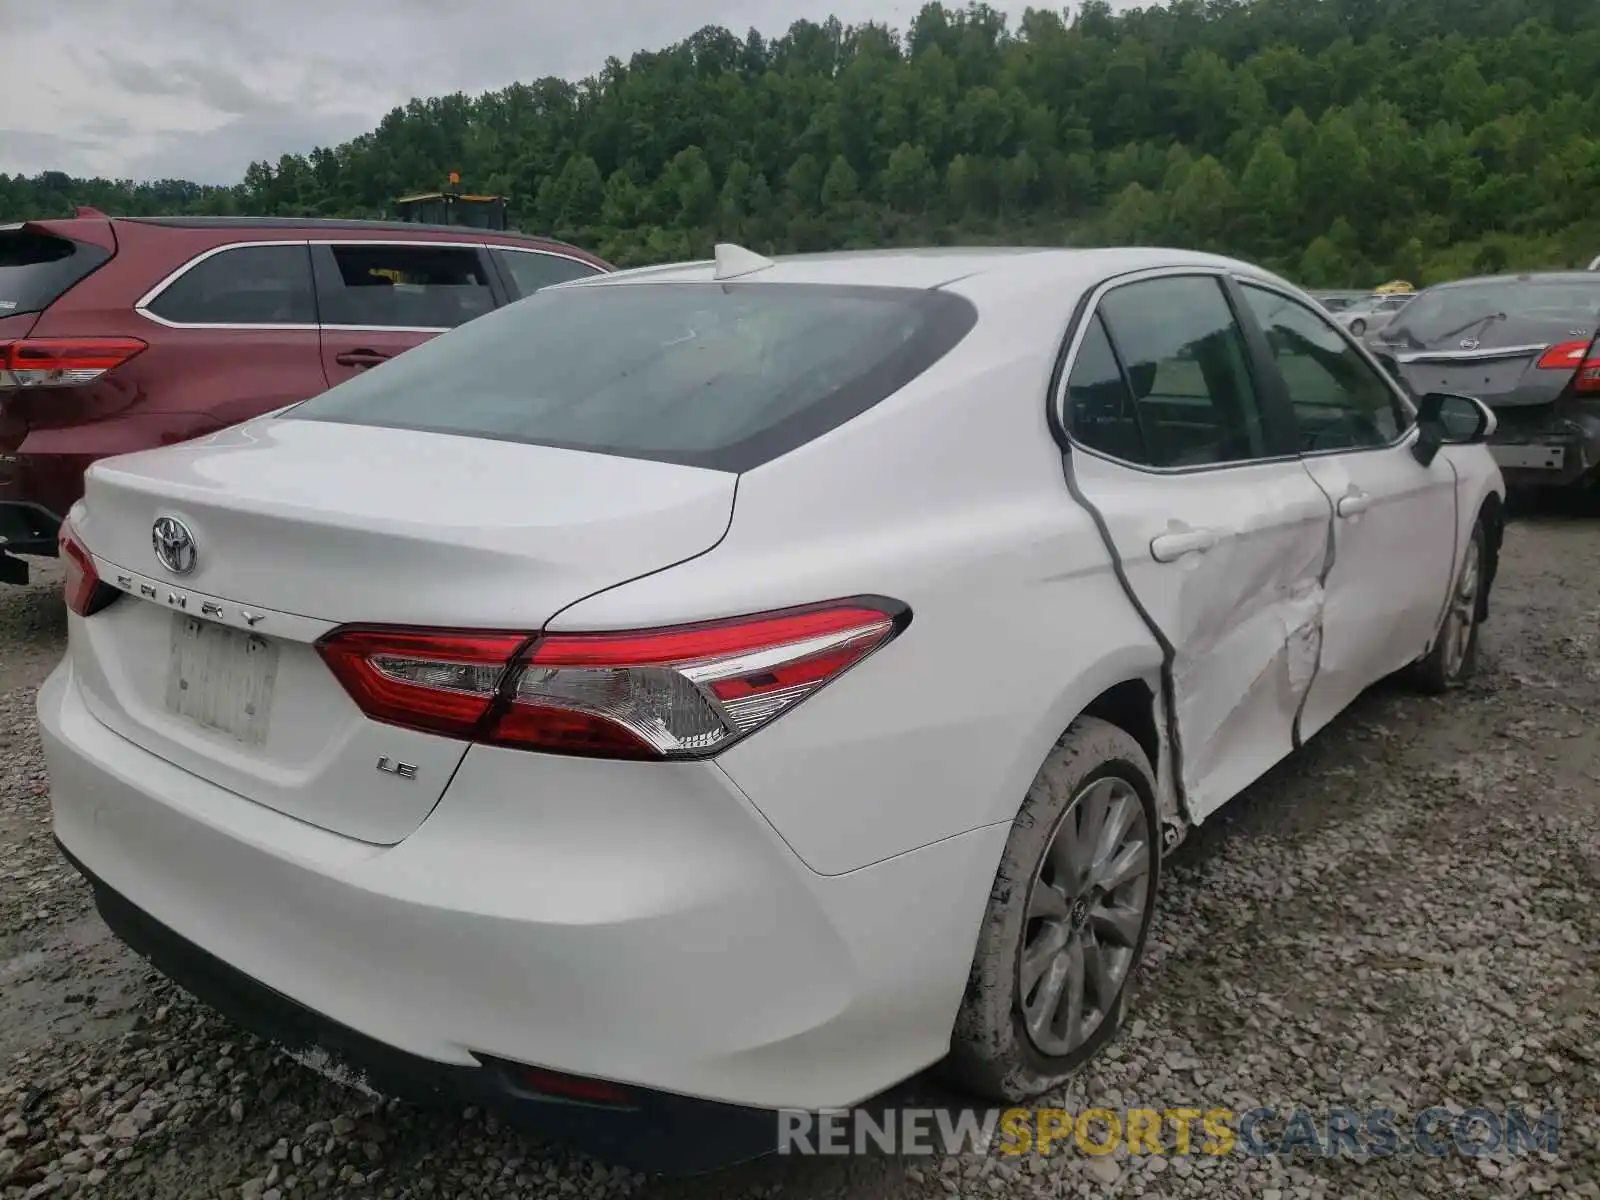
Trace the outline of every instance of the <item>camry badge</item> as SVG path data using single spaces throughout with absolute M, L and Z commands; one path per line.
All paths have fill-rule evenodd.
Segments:
M 197 563 L 197 548 L 193 534 L 183 522 L 175 518 L 163 516 L 156 520 L 152 528 L 152 546 L 157 560 L 170 572 L 177 575 L 187 575 L 193 572 Z

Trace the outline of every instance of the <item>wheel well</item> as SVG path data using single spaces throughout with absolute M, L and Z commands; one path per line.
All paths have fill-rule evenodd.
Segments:
M 1479 516 L 1484 526 L 1486 559 L 1483 582 L 1477 600 L 1477 618 L 1480 623 L 1488 619 L 1488 597 L 1497 573 L 1499 557 L 1505 527 L 1504 504 L 1499 494 L 1492 492 L 1484 500 Z
M 1115 725 L 1134 738 L 1147 755 L 1151 766 L 1159 779 L 1161 764 L 1161 742 L 1155 716 L 1155 697 L 1148 685 L 1138 680 L 1127 680 L 1106 689 L 1084 709 L 1083 715 L 1095 717 Z

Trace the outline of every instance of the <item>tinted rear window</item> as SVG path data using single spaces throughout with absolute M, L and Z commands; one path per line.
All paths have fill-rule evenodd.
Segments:
M 110 252 L 100 247 L 25 229 L 0 230 L 0 317 L 42 311 L 110 257 Z
M 734 471 L 746 470 L 814 439 L 894 393 L 949 351 L 972 328 L 977 314 L 966 300 L 944 292 L 763 283 L 709 284 L 645 283 L 547 290 L 479 319 L 299 405 L 286 416 L 525 442 Z
M 1474 323 L 1499 313 L 1514 321 L 1569 323 L 1576 327 L 1592 328 L 1600 309 L 1600 278 L 1589 280 L 1509 280 L 1457 285 L 1423 293 L 1404 307 L 1394 323 L 1424 344 L 1455 336 L 1464 326 L 1470 329 Z

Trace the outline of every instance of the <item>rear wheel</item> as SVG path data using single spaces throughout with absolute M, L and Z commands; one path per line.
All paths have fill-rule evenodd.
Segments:
M 1157 895 L 1160 851 L 1153 773 L 1144 752 L 1129 734 L 1103 720 L 1083 717 L 1068 730 L 1039 771 L 1015 822 L 997 875 L 945 1069 L 960 1085 L 991 1099 L 1019 1101 L 1051 1089 L 1116 1035 L 1129 982 L 1143 953 Z
M 1355 336 L 1361 336 L 1367 331 L 1367 324 L 1363 318 L 1356 318 L 1351 321 L 1350 330 Z
M 1417 664 L 1415 676 L 1422 689 L 1434 694 L 1442 694 L 1471 678 L 1476 672 L 1480 621 L 1481 597 L 1485 579 L 1487 539 L 1481 517 L 1475 524 L 1459 571 L 1451 591 L 1444 621 L 1434 645 L 1426 657 Z

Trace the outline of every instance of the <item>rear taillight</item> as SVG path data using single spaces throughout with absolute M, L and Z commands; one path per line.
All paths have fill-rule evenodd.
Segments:
M 320 654 L 357 705 L 371 718 L 391 724 L 458 737 L 471 737 L 484 721 L 513 655 L 530 640 L 526 634 L 464 633 L 353 628 L 336 631 L 317 644 Z
M 875 599 L 853 600 L 726 621 L 630 633 L 557 634 L 535 639 L 519 634 L 363 628 L 338 629 L 319 642 L 319 651 L 356 703 L 370 717 L 387 723 L 493 744 L 558 753 L 630 759 L 679 759 L 709 756 L 777 718 L 893 638 L 910 618 L 903 605 Z
M 58 544 L 61 558 L 65 566 L 63 591 L 65 600 L 70 610 L 81 617 L 88 617 L 102 610 L 121 595 L 120 591 L 100 579 L 91 556 L 68 523 L 63 522 L 58 533 Z
M 147 349 L 147 343 L 137 338 L 64 338 L 36 338 L 0 343 L 0 389 L 62 388 L 80 386 L 93 382 Z
M 1578 392 L 1591 393 L 1600 392 L 1600 342 L 1572 341 L 1553 346 L 1544 353 L 1537 364 L 1539 369 L 1573 371 L 1574 375 L 1573 386 Z

